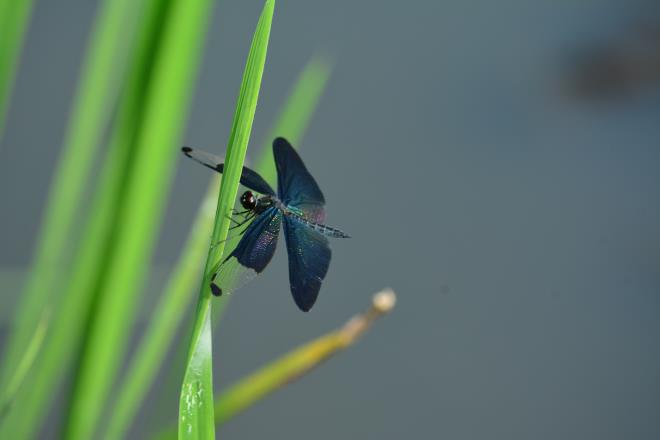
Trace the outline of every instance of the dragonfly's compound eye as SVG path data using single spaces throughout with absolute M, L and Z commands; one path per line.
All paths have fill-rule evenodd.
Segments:
M 257 201 L 254 195 L 251 191 L 247 191 L 242 194 L 242 195 L 240 200 L 241 204 L 244 208 L 248 210 L 254 210 L 257 204 Z

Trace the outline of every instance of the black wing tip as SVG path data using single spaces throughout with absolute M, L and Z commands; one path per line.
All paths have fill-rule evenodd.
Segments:
M 336 230 L 336 235 L 332 236 L 335 238 L 352 238 L 352 236 L 345 232 L 340 230 Z
M 273 148 L 288 148 L 293 149 L 292 145 L 291 144 L 286 138 L 282 137 L 276 137 L 273 141 Z
M 301 311 L 306 313 L 310 311 L 313 306 L 313 304 L 306 306 L 302 306 L 304 305 L 297 304 L 298 307 Z
M 193 149 L 187 146 L 183 146 L 181 149 L 182 152 L 188 157 L 193 150 Z
M 214 296 L 219 297 L 222 295 L 222 289 L 215 284 L 216 283 L 211 283 L 210 286 L 211 291 Z
M 320 285 L 311 291 L 309 291 L 302 295 L 301 296 L 299 292 L 295 293 L 292 291 L 294 301 L 297 306 L 301 311 L 305 312 L 309 312 L 315 304 L 317 300 L 320 289 Z

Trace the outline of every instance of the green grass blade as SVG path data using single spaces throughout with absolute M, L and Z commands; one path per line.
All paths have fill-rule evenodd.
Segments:
M 240 176 L 250 136 L 264 68 L 271 25 L 274 9 L 274 0 L 267 0 L 258 22 L 249 53 L 239 94 L 233 123 L 229 139 L 224 171 L 219 195 L 214 228 L 210 247 L 203 276 L 185 373 L 180 395 L 178 432 L 180 439 L 214 439 L 212 367 L 212 349 L 210 316 L 211 308 L 211 293 L 209 287 L 212 269 L 222 258 L 230 221 L 230 215 L 236 198 Z
M 125 437 L 126 432 L 135 416 L 148 390 L 153 383 L 186 309 L 192 301 L 193 285 L 199 281 L 199 269 L 204 263 L 204 258 L 208 248 L 208 240 L 211 235 L 214 223 L 215 206 L 219 183 L 219 177 L 215 177 L 209 186 L 207 193 L 197 215 L 184 249 L 161 298 L 154 310 L 148 327 L 137 349 L 121 387 L 113 409 L 109 413 L 110 421 L 104 437 L 109 440 Z
M 61 289 L 61 274 L 66 268 L 62 263 L 67 257 L 72 238 L 72 226 L 79 209 L 82 194 L 89 176 L 94 155 L 100 142 L 112 108 L 118 93 L 118 86 L 126 67 L 126 45 L 130 41 L 135 2 L 128 0 L 106 0 L 97 17 L 82 73 L 80 86 L 77 92 L 69 125 L 60 157 L 50 190 L 32 267 L 8 342 L 3 364 L 2 384 L 6 382 L 8 374 L 15 369 L 20 355 L 36 327 L 43 310 L 53 306 L 59 298 L 57 294 Z M 117 29 L 123 29 L 121 38 L 117 37 Z
M 11 94 L 23 44 L 25 33 L 33 5 L 33 0 L 0 0 L 0 140 L 3 136 L 6 113 Z
M 116 191 L 120 189 L 117 184 L 122 175 L 121 168 L 124 164 L 122 157 L 123 149 L 112 148 L 103 171 L 99 190 L 91 211 L 92 215 L 83 233 L 82 247 L 78 252 L 73 265 L 75 273 L 57 310 L 56 316 L 41 354 L 20 401 L 21 411 L 16 413 L 18 419 L 7 432 L 17 434 L 15 438 L 32 438 L 39 424 L 34 421 L 40 420 L 49 404 L 62 375 L 76 353 L 84 334 L 90 308 L 96 292 L 96 284 L 102 269 L 98 264 L 104 259 L 117 201 L 113 199 L 119 195 Z
M 109 150 L 104 160 L 98 188 L 93 199 L 90 215 L 82 234 L 81 244 L 74 259 L 70 279 L 62 297 L 54 311 L 54 318 L 41 353 L 30 375 L 30 379 L 17 399 L 16 405 L 21 407 L 21 411 L 13 413 L 14 419 L 6 432 L 16 438 L 32 438 L 55 392 L 62 376 L 76 353 L 85 334 L 85 327 L 89 318 L 90 308 L 98 290 L 98 283 L 113 241 L 112 234 L 117 211 L 123 197 L 125 182 L 130 169 L 132 149 L 136 132 L 142 118 L 144 96 L 148 88 L 149 78 L 153 63 L 152 57 L 160 40 L 162 16 L 170 0 L 147 0 L 143 14 L 136 17 L 140 22 L 137 44 L 134 50 L 130 50 L 131 67 L 122 96 Z M 133 6 L 142 7 L 140 3 L 134 2 Z
M 93 437 L 104 405 L 121 363 L 137 309 L 136 295 L 148 271 L 152 251 L 173 169 L 174 159 L 179 157 L 178 146 L 194 84 L 202 45 L 204 41 L 212 2 L 208 0 L 194 2 L 175 0 L 171 5 L 164 28 L 162 45 L 156 58 L 143 120 L 137 139 L 124 201 L 118 217 L 114 248 L 104 275 L 97 306 L 99 312 L 94 314 L 84 348 L 66 429 L 66 437 L 72 439 L 85 439 Z

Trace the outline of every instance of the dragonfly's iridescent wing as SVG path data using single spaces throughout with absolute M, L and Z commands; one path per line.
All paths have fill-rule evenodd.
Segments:
M 270 261 L 275 250 L 282 220 L 282 211 L 272 206 L 260 215 L 249 225 L 235 249 L 224 259 L 218 268 L 213 279 L 212 291 L 216 296 L 233 292 L 263 271 Z
M 256 172 L 246 167 L 243 167 L 240 182 L 244 186 L 257 192 L 262 194 L 275 195 L 274 191 L 266 181 Z M 206 152 L 188 147 L 183 147 L 182 150 L 186 156 L 207 167 L 220 173 L 223 172 L 224 165 L 221 158 Z
M 302 311 L 309 311 L 317 299 L 321 284 L 327 273 L 331 258 L 331 251 L 326 237 L 308 226 L 296 217 L 288 214 L 284 218 L 284 230 L 289 260 L 289 275 L 291 291 L 295 302 Z
M 303 212 L 307 218 L 317 223 L 322 223 L 326 217 L 324 209 L 325 199 L 315 180 L 308 171 L 297 153 L 285 138 L 276 138 L 273 143 L 273 150 L 278 176 L 278 197 L 285 205 L 297 208 Z

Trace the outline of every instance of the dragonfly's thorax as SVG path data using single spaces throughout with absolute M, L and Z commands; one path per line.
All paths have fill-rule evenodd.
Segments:
M 302 219 L 307 219 L 305 213 L 297 207 L 286 205 L 274 195 L 267 195 L 259 198 L 257 201 L 256 207 L 252 210 L 257 214 L 260 214 L 269 208 L 274 207 L 278 209 L 285 215 L 298 217 Z
M 268 209 L 274 206 L 278 207 L 279 204 L 282 204 L 276 198 L 270 195 L 266 195 L 261 197 L 257 199 L 255 207 L 254 206 L 253 211 L 258 215 L 264 212 Z

